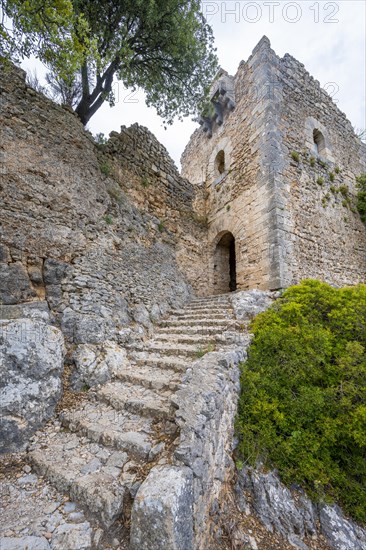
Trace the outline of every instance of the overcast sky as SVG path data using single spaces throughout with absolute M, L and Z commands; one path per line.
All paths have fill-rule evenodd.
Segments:
M 221 66 L 230 73 L 234 75 L 241 60 L 246 60 L 263 35 L 267 35 L 276 53 L 282 57 L 285 53 L 289 53 L 305 65 L 307 69 L 333 97 L 341 110 L 345 113 L 355 127 L 365 128 L 366 64 L 366 3 L 362 0 L 339 0 L 335 2 L 325 1 L 303 0 L 295 2 L 281 1 L 215 1 L 203 0 L 202 9 L 213 29 L 216 42 L 217 52 Z M 115 89 L 117 96 L 116 105 L 111 109 L 106 103 L 89 122 L 88 129 L 94 134 L 101 132 L 107 135 L 112 131 L 119 131 L 121 125 L 128 126 L 136 122 L 148 127 L 166 147 L 178 166 L 181 154 L 197 124 L 188 119 L 183 122 L 177 121 L 165 131 L 161 120 L 153 109 L 145 106 L 143 92 L 138 92 L 133 95 L 121 87 Z M 22 64 L 26 69 L 30 66 L 29 61 Z

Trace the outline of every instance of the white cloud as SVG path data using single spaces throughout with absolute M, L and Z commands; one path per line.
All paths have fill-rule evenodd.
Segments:
M 229 73 L 234 74 L 241 60 L 246 59 L 264 34 L 270 39 L 272 47 L 280 57 L 287 52 L 304 64 L 307 69 L 337 100 L 339 108 L 346 113 L 354 126 L 365 128 L 366 32 L 366 3 L 356 0 L 340 0 L 336 2 L 304 0 L 295 2 L 281 1 L 236 2 L 232 1 L 225 2 L 204 0 L 202 9 L 217 12 L 212 17 L 210 22 L 213 27 L 220 63 Z M 103 106 L 90 121 L 89 128 L 93 133 L 119 131 L 121 125 L 128 126 L 135 122 L 148 127 L 166 147 L 178 165 L 181 154 L 196 126 L 192 121 L 176 122 L 166 130 L 154 109 L 146 107 L 142 91 L 133 96 L 119 86 L 119 96 L 115 107 Z M 24 67 L 34 66 L 34 60 L 23 63 Z M 273 23 L 269 18 L 273 13 Z

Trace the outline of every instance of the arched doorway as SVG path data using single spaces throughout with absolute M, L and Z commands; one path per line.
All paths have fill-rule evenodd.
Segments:
M 226 231 L 222 234 L 217 242 L 214 253 L 214 294 L 220 294 L 235 291 L 237 287 L 236 284 L 236 264 L 235 239 L 231 232 Z

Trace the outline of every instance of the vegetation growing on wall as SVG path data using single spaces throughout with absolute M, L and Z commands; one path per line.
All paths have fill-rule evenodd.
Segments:
M 356 199 L 357 199 L 357 209 L 363 222 L 366 223 L 366 173 L 356 178 L 357 182 L 358 191 Z
M 287 289 L 268 311 L 257 316 L 251 326 L 254 336 L 247 362 L 242 365 L 241 390 L 237 427 L 240 438 L 239 450 L 243 458 L 253 464 L 260 460 L 269 466 L 277 468 L 284 482 L 301 484 L 313 498 L 338 501 L 346 511 L 358 521 L 366 521 L 366 285 L 336 289 L 324 283 L 308 280 Z

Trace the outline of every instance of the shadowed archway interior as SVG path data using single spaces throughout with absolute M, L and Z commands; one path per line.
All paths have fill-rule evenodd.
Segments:
M 214 294 L 220 294 L 235 291 L 237 287 L 236 280 L 236 264 L 235 239 L 231 232 L 225 232 L 219 240 L 215 248 L 214 255 Z

